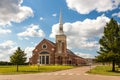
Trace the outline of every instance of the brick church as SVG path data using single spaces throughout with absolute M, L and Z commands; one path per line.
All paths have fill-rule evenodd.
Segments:
M 58 25 L 59 29 L 58 34 L 56 36 L 56 41 L 55 43 L 47 39 L 43 39 L 35 48 L 33 51 L 32 56 L 29 60 L 30 64 L 34 64 L 49 65 L 82 65 L 86 63 L 86 60 L 83 58 L 78 56 L 71 51 L 72 50 L 67 49 L 67 43 L 66 39 L 67 37 L 64 33 L 63 29 L 62 16 L 61 12 L 60 12 L 59 27 Z

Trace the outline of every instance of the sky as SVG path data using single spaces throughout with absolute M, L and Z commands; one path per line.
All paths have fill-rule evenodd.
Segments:
M 76 54 L 82 57 L 87 58 L 92 58 L 98 55 L 96 51 L 99 51 L 99 40 L 103 34 L 104 28 L 107 22 L 109 22 L 110 18 L 114 18 L 119 24 L 120 22 L 120 0 L 0 0 L 0 61 L 9 61 L 9 58 L 17 48 L 17 47 L 21 47 L 22 51 L 23 49 L 27 55 L 27 58 L 30 58 L 32 55 L 32 51 L 35 47 L 41 41 L 45 38 L 55 42 L 55 35 L 57 34 L 59 25 L 59 20 L 60 8 L 62 12 L 63 26 L 64 31 L 67 36 L 67 47 L 71 50 Z

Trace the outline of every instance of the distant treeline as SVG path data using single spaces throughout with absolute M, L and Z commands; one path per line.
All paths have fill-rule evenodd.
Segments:
M 0 61 L 0 65 L 15 65 L 13 63 L 5 61 Z M 23 64 L 21 65 L 28 65 L 30 63 L 27 62 Z

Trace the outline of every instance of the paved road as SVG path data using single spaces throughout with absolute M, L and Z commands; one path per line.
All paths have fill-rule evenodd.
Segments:
M 86 74 L 85 72 L 89 70 L 91 68 L 87 67 L 81 67 L 73 69 L 72 69 L 60 71 L 55 72 L 43 73 L 28 74 L 13 75 L 0 75 L 0 80 L 120 80 L 120 76 L 106 76 L 98 75 Z

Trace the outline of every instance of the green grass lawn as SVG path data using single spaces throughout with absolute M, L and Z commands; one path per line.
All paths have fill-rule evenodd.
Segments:
M 16 66 L 0 66 L 0 74 L 21 74 L 34 73 L 45 72 L 49 72 L 61 70 L 67 69 L 74 68 L 73 66 L 39 66 L 39 68 L 38 68 L 37 64 L 36 66 L 19 66 L 19 72 L 16 71 Z M 38 71 L 38 69 L 39 69 L 39 70 Z
M 118 70 L 115 72 L 110 71 L 113 70 L 111 68 L 113 67 L 109 66 L 98 66 L 92 69 L 93 70 L 88 71 L 88 73 L 95 74 L 107 75 L 112 76 L 120 76 L 120 68 L 115 68 Z

